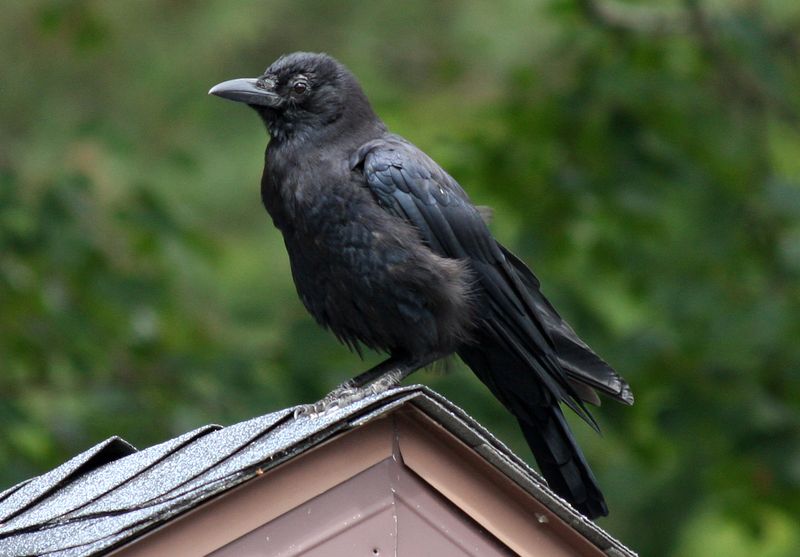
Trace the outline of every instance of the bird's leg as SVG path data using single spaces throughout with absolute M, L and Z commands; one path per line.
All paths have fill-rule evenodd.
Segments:
M 443 353 L 433 353 L 419 357 L 403 357 L 395 355 L 350 380 L 344 384 L 349 390 L 340 401 L 340 406 L 368 396 L 381 393 L 395 386 L 412 373 L 447 355 Z
M 346 386 L 351 389 L 358 389 L 373 382 L 384 375 L 392 372 L 402 365 L 405 359 L 395 355 L 392 356 L 344 383 L 341 387 Z
M 295 416 L 319 414 L 331 408 L 341 407 L 372 395 L 378 394 L 396 385 L 410 374 L 444 356 L 443 354 L 434 354 L 423 357 L 412 357 L 393 355 L 366 371 L 340 385 L 318 402 L 300 407 L 295 412 Z
M 396 356 L 392 356 L 353 378 L 339 385 L 321 399 L 315 403 L 301 406 L 295 412 L 295 416 L 319 414 L 331 408 L 340 407 L 371 394 L 363 390 L 364 385 L 373 382 L 376 378 L 392 372 L 402 360 Z

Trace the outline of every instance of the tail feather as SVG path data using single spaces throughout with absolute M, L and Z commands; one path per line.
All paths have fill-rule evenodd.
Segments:
M 594 428 L 599 429 L 583 402 L 598 402 L 594 389 L 628 404 L 634 402 L 626 382 L 588 347 L 561 318 L 539 290 L 538 280 L 520 260 L 504 250 L 505 257 L 500 263 L 472 260 L 471 264 L 483 287 L 482 308 L 482 326 L 474 331 L 470 341 L 459 347 L 458 354 L 495 395 L 516 417 L 543 475 L 552 489 L 590 519 L 607 515 L 608 509 L 593 473 L 571 433 L 560 406 L 563 402 Z
M 459 355 L 500 401 L 516 416 L 541 472 L 550 487 L 582 513 L 591 518 L 608 515 L 608 510 L 598 484 L 572 434 L 555 397 L 532 373 L 526 373 L 526 365 L 515 355 L 498 344 L 486 331 L 481 331 L 473 344 L 462 346 L 459 350 Z
M 518 420 L 524 435 L 549 486 L 559 495 L 568 501 L 583 514 L 592 519 L 608 514 L 608 508 L 594 476 L 572 435 L 558 406 L 537 408 L 534 424 L 522 419 Z

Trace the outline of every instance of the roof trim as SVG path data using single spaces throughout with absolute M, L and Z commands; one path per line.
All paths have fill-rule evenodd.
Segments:
M 574 508 L 565 500 L 551 490 L 542 476 L 460 408 L 441 395 L 423 386 L 417 386 L 421 396 L 411 400 L 412 404 L 420 408 L 458 438 L 471 447 L 488 462 L 497 468 L 523 489 L 540 501 L 550 510 L 605 552 L 614 548 L 619 551 L 618 555 L 636 555 L 632 551 Z

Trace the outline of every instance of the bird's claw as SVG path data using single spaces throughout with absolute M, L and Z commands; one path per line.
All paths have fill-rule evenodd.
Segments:
M 305 417 L 313 417 L 331 410 L 343 407 L 368 397 L 379 394 L 397 385 L 400 378 L 399 373 L 391 372 L 362 387 L 357 387 L 350 381 L 343 383 L 317 402 L 299 406 L 294 411 L 294 418 Z
M 392 371 L 385 374 L 373 382 L 365 386 L 361 391 L 365 391 L 365 396 L 381 394 L 385 391 L 398 385 L 402 378 L 402 373 L 398 370 Z
M 329 410 L 338 408 L 345 405 L 353 400 L 352 398 L 357 396 L 359 389 L 354 386 L 349 381 L 340 385 L 317 402 L 299 406 L 294 411 L 294 418 L 305 417 L 312 417 L 326 412 Z
M 327 409 L 321 400 L 315 403 L 302 405 L 296 407 L 294 411 L 293 416 L 295 420 L 302 417 L 308 417 L 310 418 L 322 413 Z

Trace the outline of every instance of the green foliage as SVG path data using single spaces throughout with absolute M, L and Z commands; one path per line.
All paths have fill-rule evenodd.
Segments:
M 266 136 L 256 117 L 240 106 L 205 97 L 208 87 L 226 78 L 256 74 L 280 53 L 301 49 L 328 51 L 352 66 L 390 127 L 426 149 L 468 189 L 476 203 L 494 205 L 496 235 L 532 264 L 549 296 L 587 341 L 630 380 L 638 401 L 631 409 L 608 403 L 596 412 L 604 433 L 600 438 L 576 422 L 576 431 L 609 498 L 612 515 L 601 524 L 644 555 L 793 555 L 800 534 L 800 424 L 800 125 L 799 10 L 794 2 L 645 4 L 572 0 L 483 3 L 295 2 L 7 2 L 0 28 L 0 61 L 5 69 L 0 100 L 0 487 L 46 470 L 114 433 L 144 447 L 208 422 L 229 423 L 317 397 L 378 358 L 363 363 L 315 326 L 296 299 L 281 239 L 259 205 L 257 188 Z M 416 375 L 467 409 L 523 456 L 529 455 L 513 421 L 468 371 L 457 366 L 449 375 Z

